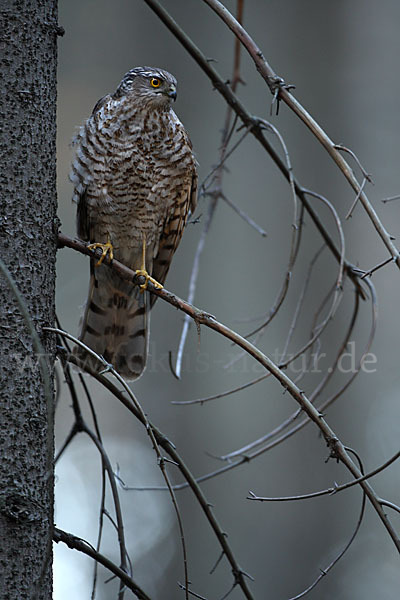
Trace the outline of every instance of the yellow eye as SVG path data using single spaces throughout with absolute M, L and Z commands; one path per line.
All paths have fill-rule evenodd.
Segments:
M 161 79 L 157 78 L 151 78 L 150 83 L 153 88 L 157 88 L 160 87 L 161 83 Z

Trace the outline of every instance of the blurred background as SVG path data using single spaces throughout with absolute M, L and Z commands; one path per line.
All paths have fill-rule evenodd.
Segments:
M 400 121 L 399 100 L 400 4 L 396 1 L 245 0 L 244 24 L 278 75 L 296 86 L 294 94 L 334 141 L 352 149 L 375 182 L 365 190 L 392 236 L 399 236 L 400 200 L 382 204 L 382 199 L 400 193 L 399 147 Z M 296 495 L 323 489 L 351 479 L 345 468 L 327 459 L 329 452 L 315 427 L 310 425 L 255 459 L 201 484 L 242 568 L 255 579 L 249 584 L 256 598 L 289 599 L 308 587 L 346 544 L 356 524 L 361 504 L 361 490 L 352 488 L 340 494 L 300 502 L 260 504 L 245 499 L 249 490 L 264 496 Z M 175 110 L 191 135 L 202 182 L 217 162 L 227 105 L 200 69 L 142 0 L 61 0 L 59 22 L 67 32 L 59 43 L 59 92 L 58 125 L 59 213 L 64 234 L 75 236 L 75 210 L 68 175 L 72 155 L 70 141 L 99 98 L 115 89 L 125 72 L 137 65 L 160 66 L 176 75 L 179 86 Z M 131 386 L 150 420 L 172 440 L 196 477 L 226 465 L 218 459 L 268 433 L 296 410 L 295 401 L 271 378 L 237 393 L 202 404 L 181 406 L 170 403 L 205 397 L 239 386 L 262 374 L 260 366 L 248 358 L 233 361 L 240 353 L 226 340 L 206 328 L 189 330 L 180 382 L 173 377 L 168 360 L 170 351 L 175 362 L 184 315 L 160 300 L 152 311 L 151 354 L 145 375 Z M 224 194 L 268 233 L 263 237 L 220 200 L 202 257 L 195 304 L 244 335 L 264 321 L 281 287 L 289 259 L 293 217 L 293 201 L 288 184 L 250 134 L 228 160 L 223 185 Z M 379 302 L 378 326 L 368 366 L 324 414 L 341 440 L 359 453 L 368 472 L 397 452 L 400 433 L 398 312 L 400 275 L 393 263 L 372 275 Z M 241 72 L 244 83 L 237 92 L 250 113 L 268 120 L 281 132 L 289 152 L 295 175 L 302 185 L 326 196 L 336 209 L 344 227 L 347 258 L 365 271 L 389 257 L 361 205 L 349 220 L 344 220 L 355 196 L 338 169 L 301 122 L 281 103 L 279 115 L 270 116 L 271 93 L 243 50 Z M 153 599 L 170 600 L 184 596 L 176 582 L 184 580 L 179 532 L 171 501 L 166 491 L 121 491 L 126 537 L 135 579 Z M 400 574 L 395 547 L 369 504 L 355 543 L 327 577 L 308 596 L 313 599 L 392 599 L 398 597 Z M 77 436 L 57 466 L 56 526 L 96 544 L 101 484 L 101 458 L 86 435 Z M 164 485 L 153 449 L 143 427 L 107 392 L 88 378 L 105 446 L 112 463 L 127 486 L 140 487 Z M 220 554 L 219 546 L 192 493 L 187 489 L 177 492 L 188 549 L 189 575 L 193 591 L 210 600 L 222 597 L 234 582 L 226 559 L 210 574 Z M 166 0 L 162 2 L 226 80 L 232 78 L 233 35 L 201 0 Z M 273 360 L 279 360 L 310 264 L 323 239 L 306 216 L 299 255 L 283 307 L 257 343 Z M 58 256 L 58 314 L 63 327 L 76 336 L 89 281 L 89 259 L 65 248 Z M 59 544 L 55 548 L 55 600 L 90 599 L 93 561 Z M 337 264 L 326 248 L 316 262 L 289 352 L 294 352 L 307 340 L 315 313 L 337 277 Z M 322 339 L 321 373 L 306 373 L 300 385 L 308 395 L 319 383 L 346 333 L 354 300 L 353 284 L 346 280 L 342 302 Z M 188 225 L 168 277 L 166 288 L 186 298 L 192 265 L 210 199 L 202 197 L 196 212 L 200 223 Z M 347 361 L 319 398 L 323 401 L 348 380 L 353 355 L 359 360 L 371 328 L 371 302 L 362 303 Z M 396 463 L 371 481 L 379 496 L 400 503 L 399 467 Z M 56 417 L 57 442 L 60 447 L 73 422 L 70 397 L 62 386 Z M 97 599 L 117 598 L 117 582 L 100 568 Z M 107 521 L 102 552 L 118 563 L 117 536 Z M 338 236 L 331 213 L 317 200 L 311 201 L 337 244 Z M 167 466 L 172 481 L 182 482 L 175 466 Z M 392 510 L 389 515 L 399 531 L 400 516 Z M 279 153 L 283 154 L 274 136 L 266 134 Z M 237 586 L 228 598 L 244 597 Z M 224 3 L 234 13 L 237 2 L 230 0 Z M 292 378 L 300 372 L 287 369 Z

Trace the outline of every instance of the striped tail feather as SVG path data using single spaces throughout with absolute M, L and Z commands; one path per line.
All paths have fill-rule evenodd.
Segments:
M 148 350 L 149 322 L 148 293 L 141 293 L 139 288 L 120 278 L 117 273 L 102 265 L 96 268 L 91 260 L 91 274 L 88 298 L 81 325 L 80 340 L 111 364 L 126 379 L 138 379 L 145 369 Z M 94 359 L 88 356 L 85 350 L 78 348 L 77 353 L 80 359 L 92 365 Z M 100 369 L 97 362 L 95 369 Z

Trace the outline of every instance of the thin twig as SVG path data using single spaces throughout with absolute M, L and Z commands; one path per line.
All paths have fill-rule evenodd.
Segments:
M 182 590 L 186 591 L 187 590 L 190 595 L 191 596 L 200 600 L 207 600 L 206 598 L 190 590 L 188 590 L 187 589 L 184 585 L 179 582 L 178 583 L 178 587 Z
M 193 400 L 181 401 L 171 401 L 171 404 L 178 405 L 188 405 L 199 404 L 201 405 L 209 401 L 229 396 L 239 391 L 241 391 L 262 381 L 271 376 L 267 373 L 251 381 L 229 390 L 210 396 L 202 398 L 198 398 Z
M 188 302 L 193 303 L 195 298 L 195 294 L 200 265 L 200 261 L 208 234 L 215 214 L 216 207 L 222 193 L 222 184 L 223 168 L 224 164 L 228 158 L 244 139 L 251 128 L 248 127 L 244 134 L 229 152 L 227 150 L 229 142 L 236 126 L 238 116 L 236 114 L 232 120 L 232 108 L 228 106 L 225 119 L 225 124 L 223 129 L 219 163 L 206 178 L 205 182 L 201 186 L 204 190 L 206 185 L 207 179 L 213 176 L 216 181 L 216 188 L 211 196 L 208 210 L 207 219 L 204 226 L 199 240 L 194 259 L 189 285 Z M 178 349 L 176 365 L 174 371 L 177 378 L 180 379 L 184 349 L 189 328 L 189 319 L 185 315 L 183 327 Z M 237 39 L 235 40 L 234 51 L 234 60 L 232 82 L 231 87 L 233 94 L 241 80 L 240 73 L 240 54 L 241 46 Z M 243 15 L 243 0 L 238 0 L 237 5 L 237 18 L 240 23 Z
M 286 355 L 298 321 L 301 310 L 302 310 L 305 298 L 309 285 L 312 273 L 316 263 L 318 259 L 322 253 L 326 245 L 322 245 L 310 262 L 304 282 L 299 297 L 293 317 L 290 326 L 288 333 L 281 356 L 279 363 L 283 363 L 283 361 Z
M 263 237 L 267 237 L 266 231 L 261 227 L 248 215 L 232 202 L 225 194 L 221 193 L 220 198 L 231 208 L 247 223 L 254 229 Z
M 61 542 L 67 545 L 69 548 L 74 549 L 89 556 L 109 570 L 124 583 L 125 586 L 129 589 L 141 600 L 151 600 L 150 598 L 127 573 L 116 565 L 106 557 L 97 551 L 86 541 L 72 534 L 66 532 L 58 528 L 54 528 L 53 533 L 53 540 L 57 543 Z
M 287 501 L 295 501 L 319 497 L 327 495 L 333 495 L 341 491 L 348 489 L 361 482 L 371 478 L 383 471 L 394 462 L 400 458 L 400 450 L 381 465 L 368 473 L 347 483 L 339 485 L 335 483 L 335 485 L 327 489 L 307 494 L 293 496 L 275 497 L 269 497 L 257 496 L 251 491 L 249 491 L 249 495 L 246 499 L 264 502 Z
M 363 274 L 360 278 L 360 279 L 364 279 L 372 274 L 381 268 L 394 261 L 393 257 L 391 257 L 383 261 L 368 271 Z
M 372 178 L 370 174 L 365 170 L 357 156 L 353 151 L 342 144 L 335 144 L 334 147 L 338 150 L 348 153 L 353 158 L 360 170 L 363 176 L 368 182 L 373 184 L 374 183 Z
M 389 197 L 382 199 L 382 203 L 386 203 L 394 201 L 400 199 L 400 195 L 394 195 L 396 196 Z
M 348 212 L 345 217 L 346 221 L 347 220 L 352 217 L 353 212 L 356 206 L 360 196 L 362 192 L 367 181 L 367 180 L 364 176 L 364 178 L 360 187 L 359 191 L 358 191 L 354 200 Z

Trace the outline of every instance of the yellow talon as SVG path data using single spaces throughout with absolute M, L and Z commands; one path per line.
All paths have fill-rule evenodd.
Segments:
M 143 233 L 142 248 L 142 268 L 135 271 L 136 275 L 145 277 L 145 283 L 139 286 L 142 294 L 146 289 L 149 281 L 158 289 L 162 289 L 163 285 L 159 283 L 159 282 L 149 275 L 145 267 L 146 249 L 146 235 L 147 234 Z
M 140 269 L 135 271 L 136 275 L 138 276 L 142 276 L 146 279 L 144 284 L 140 285 L 141 292 L 144 292 L 147 288 L 147 287 L 149 281 L 158 289 L 162 289 L 163 285 L 159 283 L 159 282 L 149 275 L 147 271 L 144 269 Z
M 89 244 L 88 247 L 90 250 L 94 250 L 98 248 L 102 249 L 102 255 L 96 264 L 96 267 L 101 265 L 108 253 L 109 255 L 109 260 L 112 261 L 114 257 L 113 252 L 113 247 L 110 240 L 110 239 L 109 235 L 106 244 L 98 243 Z

